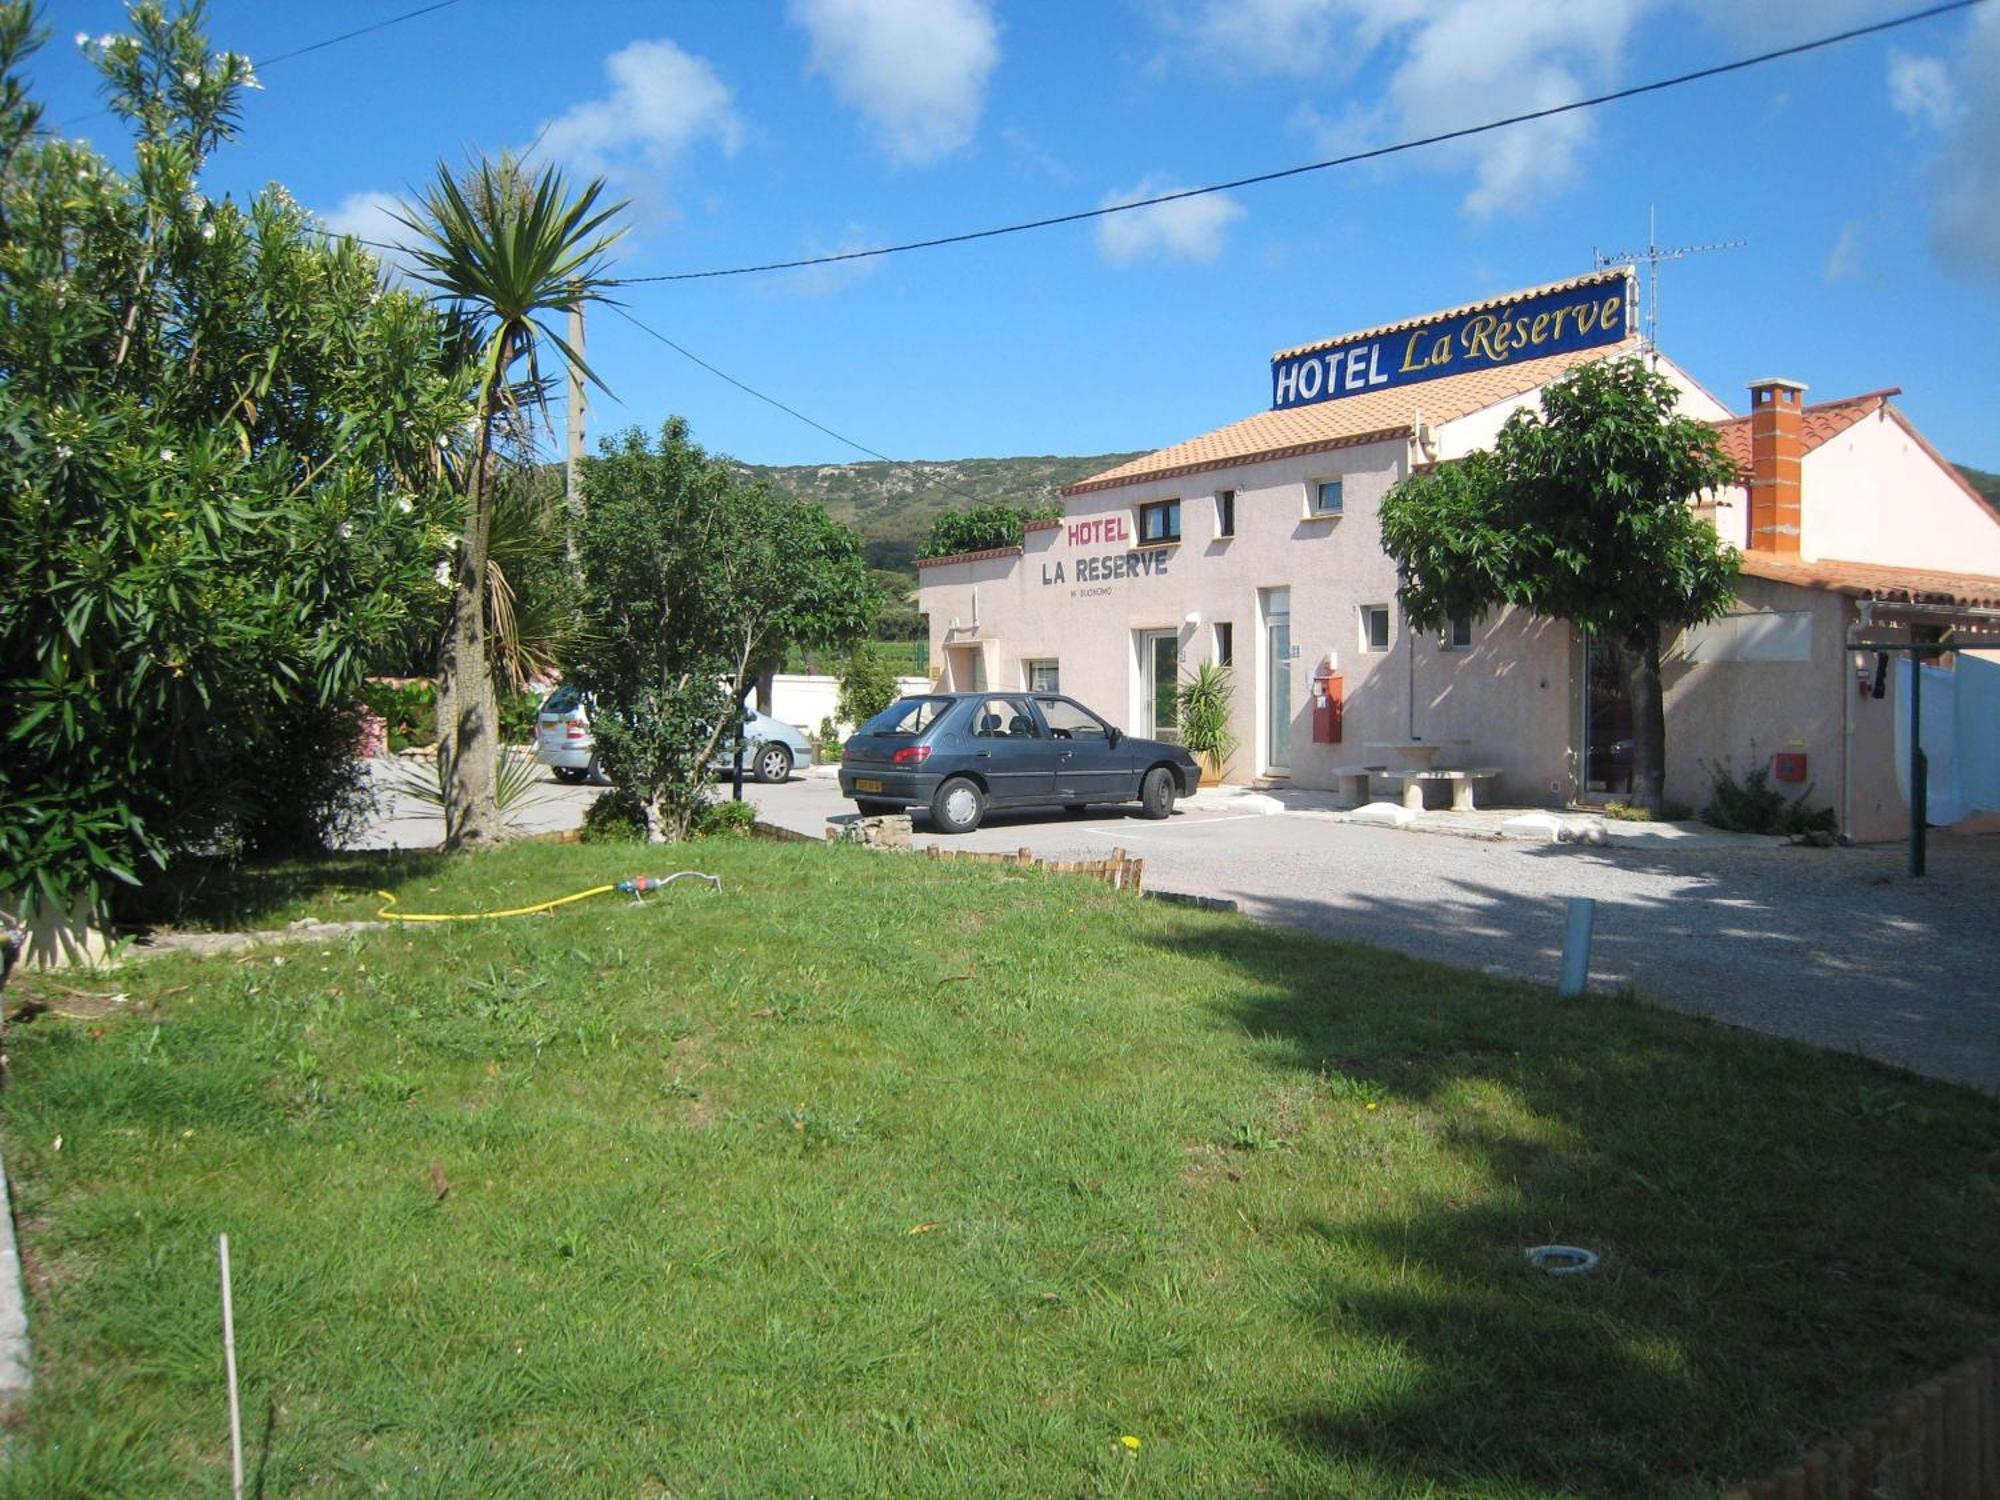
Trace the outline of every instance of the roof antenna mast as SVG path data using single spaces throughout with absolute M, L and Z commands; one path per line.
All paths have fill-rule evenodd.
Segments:
M 1645 300 L 1642 341 L 1645 351 L 1652 356 L 1658 356 L 1659 270 L 1661 262 L 1676 260 L 1699 254 L 1727 251 L 1746 247 L 1749 242 L 1744 240 L 1666 248 L 1657 244 L 1656 207 L 1649 204 L 1649 235 L 1645 252 L 1599 252 L 1593 246 L 1593 258 L 1596 268 L 1603 269 L 1615 265 L 1645 262 L 1648 268 L 1648 285 Z

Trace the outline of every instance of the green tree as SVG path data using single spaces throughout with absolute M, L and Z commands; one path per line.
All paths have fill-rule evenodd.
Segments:
M 1399 596 L 1412 629 L 1441 629 L 1452 616 L 1507 605 L 1566 622 L 1623 650 L 1630 666 L 1635 717 L 1635 797 L 1657 813 L 1664 798 L 1665 726 L 1660 666 L 1662 643 L 1675 631 L 1719 616 L 1734 598 L 1737 556 L 1690 505 L 1699 494 L 1736 482 L 1737 474 L 1709 424 L 1676 414 L 1677 388 L 1635 358 L 1584 365 L 1543 389 L 1539 413 L 1519 410 L 1505 424 L 1493 449 L 1402 480 L 1382 503 L 1381 542 L 1402 571 Z
M 897 700 L 899 691 L 894 670 L 875 649 L 865 643 L 857 643 L 839 675 L 836 714 L 841 721 L 857 727 L 886 709 Z
M 923 558 L 946 557 L 968 552 L 1022 545 L 1025 527 L 1030 520 L 1058 518 L 1062 513 L 1060 503 L 1036 507 L 1019 507 L 1002 504 L 981 505 L 941 514 L 933 518 L 929 534 L 918 555 Z
M 446 848 L 492 842 L 502 833 L 495 775 L 501 739 L 489 641 L 495 455 L 511 440 L 525 441 L 547 395 L 540 354 L 545 341 L 567 364 L 598 384 L 581 357 L 545 320 L 603 296 L 605 254 L 623 231 L 607 228 L 623 204 L 598 207 L 604 184 L 593 179 L 573 199 L 561 174 L 550 167 L 530 181 L 512 158 L 478 160 L 462 177 L 441 161 L 431 187 L 399 218 L 424 241 L 412 251 L 417 279 L 439 291 L 473 349 L 470 439 L 451 470 L 463 504 L 463 528 L 452 562 L 452 600 L 438 662 L 439 763 L 444 795 Z
M 78 142 L 29 135 L 35 112 L 19 73 L 37 39 L 29 5 L 0 5 L 0 557 L 0 713 L 9 734 L 0 772 L 0 884 L 42 912 L 90 922 L 110 888 L 193 848 L 280 846 L 329 838 L 359 809 L 349 713 L 365 660 L 406 623 L 406 600 L 421 593 L 451 501 L 440 485 L 439 440 L 463 418 L 459 394 L 439 370 L 442 323 L 419 298 L 383 288 L 374 264 L 350 242 L 332 244 L 280 187 L 242 203 L 204 197 L 200 174 L 210 151 L 233 136 L 240 93 L 255 83 L 247 58 L 209 48 L 199 4 L 171 15 L 150 0 L 129 10 L 129 32 L 87 44 L 112 111 L 136 132 L 136 169 L 124 176 Z
M 638 792 L 667 838 L 684 836 L 702 797 L 708 766 L 734 729 L 734 708 L 757 675 L 793 645 L 833 651 L 866 634 L 878 606 L 857 535 L 827 518 L 822 508 L 740 479 L 734 465 L 712 458 L 689 438 L 686 422 L 674 417 L 650 447 L 639 428 L 605 441 L 583 470 L 585 517 L 578 531 L 579 627 L 568 649 L 565 677 L 593 697 L 593 726 L 611 779 Z

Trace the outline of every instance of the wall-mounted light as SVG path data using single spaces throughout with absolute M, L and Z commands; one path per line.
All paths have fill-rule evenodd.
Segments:
M 1197 610 L 1187 612 L 1184 622 L 1189 626 L 1199 626 L 1201 619 L 1201 613 Z

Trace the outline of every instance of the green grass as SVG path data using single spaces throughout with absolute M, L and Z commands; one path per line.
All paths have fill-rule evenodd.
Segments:
M 581 904 L 540 919 L 380 933 L 225 960 L 165 959 L 121 974 L 112 1015 L 14 1026 L 3 1132 L 31 1276 L 37 1386 L 0 1479 L 5 1496 L 219 1494 L 227 1464 L 213 1238 L 231 1234 L 250 1464 L 262 1495 L 1696 1496 L 1769 1469 L 2000 1331 L 2000 1102 L 1608 998 L 1561 1005 L 1548 992 L 1035 874 L 808 846 L 719 841 L 671 851 L 540 845 L 429 865 L 400 884 L 411 910 L 520 903 L 631 874 L 699 864 L 728 886 Z M 1526 1268 L 1522 1247 L 1554 1240 L 1600 1250 L 1599 1275 L 1549 1279 Z

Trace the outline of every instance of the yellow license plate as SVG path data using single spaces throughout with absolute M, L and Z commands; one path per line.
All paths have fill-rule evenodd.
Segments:
M 879 793 L 883 791 L 883 783 L 878 780 L 857 778 L 854 783 L 857 791 Z

